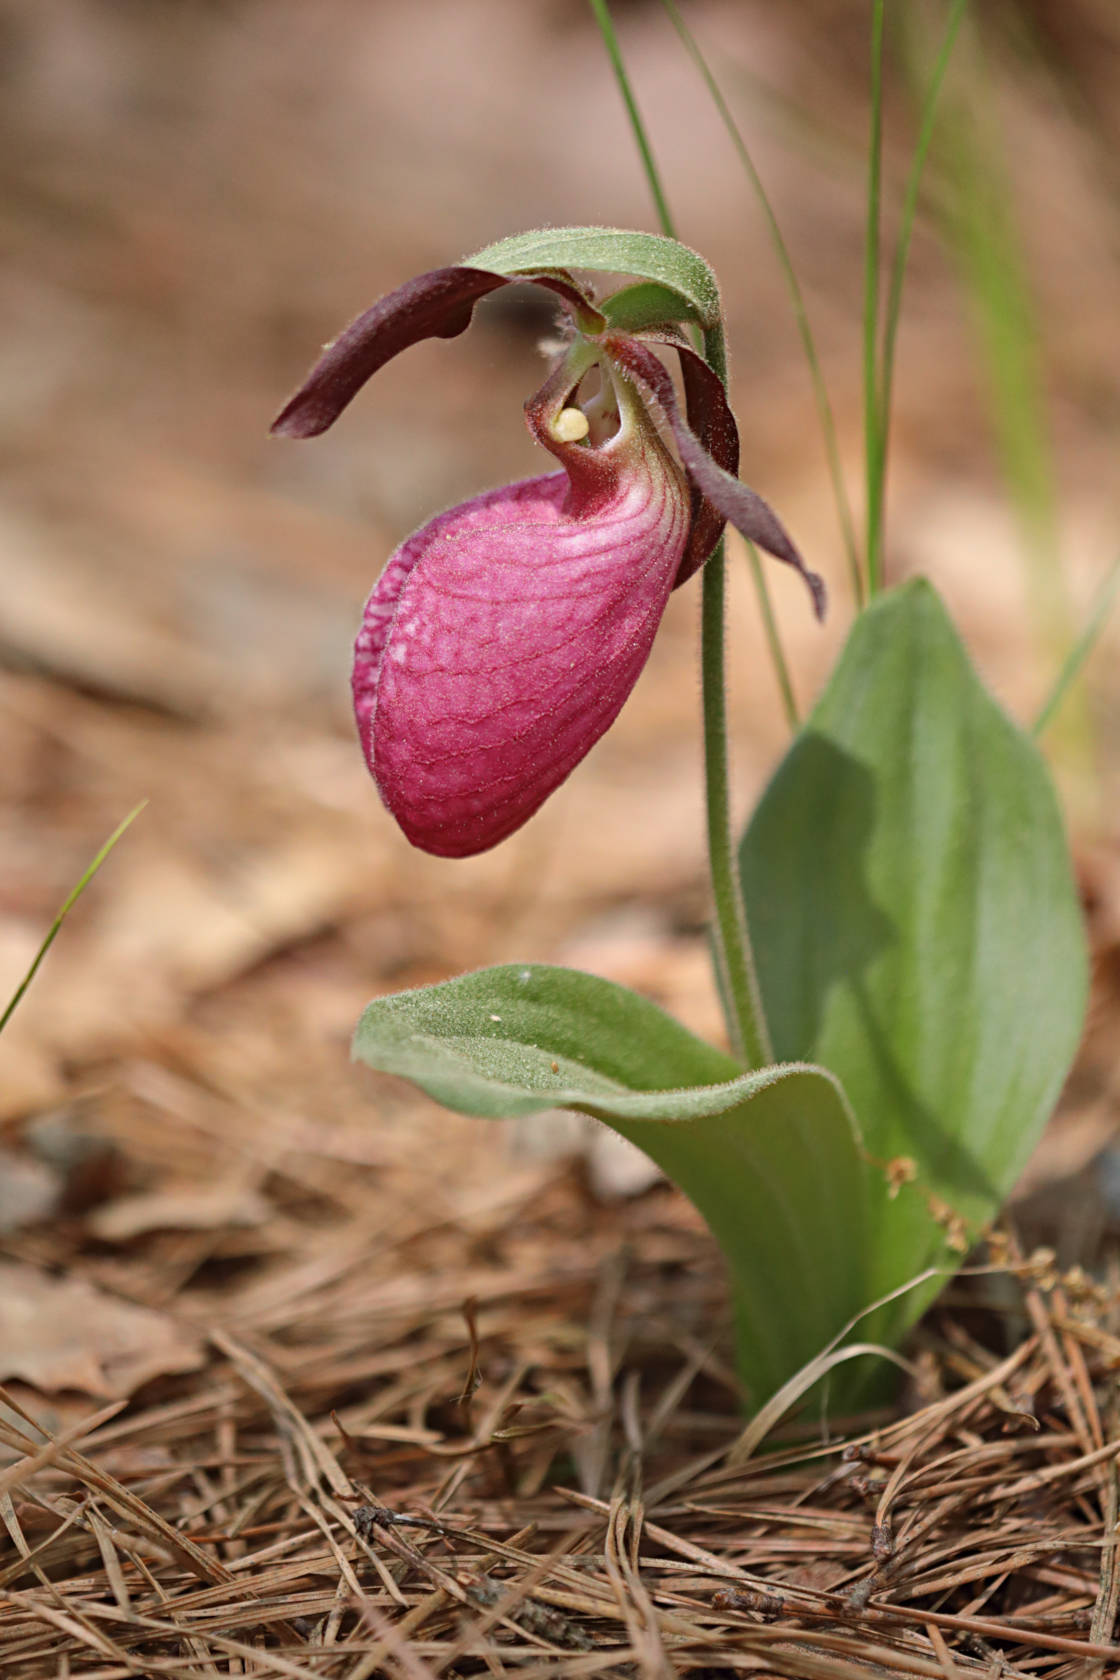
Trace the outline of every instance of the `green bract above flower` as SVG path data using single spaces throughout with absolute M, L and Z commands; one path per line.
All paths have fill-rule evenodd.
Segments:
M 824 610 L 824 585 L 805 565 L 781 523 L 760 496 L 737 480 L 739 434 L 719 377 L 671 322 L 651 320 L 641 334 L 611 325 L 611 298 L 600 303 L 564 269 L 512 276 L 458 265 L 419 276 L 378 301 L 330 344 L 272 427 L 277 434 L 305 438 L 325 432 L 372 374 L 400 351 L 427 337 L 455 337 L 468 327 L 477 300 L 505 284 L 528 280 L 554 294 L 566 317 L 566 344 L 541 388 L 525 405 L 529 429 L 564 470 L 480 495 L 430 521 L 392 555 L 367 604 L 356 646 L 353 685 L 360 741 L 383 799 L 412 843 L 436 854 L 464 857 L 490 848 L 525 823 L 612 723 L 643 668 L 669 594 L 704 564 L 728 521 L 761 547 L 798 570 L 809 586 L 818 617 Z M 685 411 L 661 356 L 669 351 L 679 359 Z

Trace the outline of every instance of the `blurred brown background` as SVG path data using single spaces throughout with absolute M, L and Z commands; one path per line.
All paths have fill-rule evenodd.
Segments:
M 385 370 L 329 437 L 301 446 L 269 440 L 268 422 L 324 341 L 382 290 L 527 225 L 573 222 L 655 226 L 616 90 L 587 9 L 571 0 L 5 0 L 0 6 L 0 453 L 0 995 L 16 984 L 60 900 L 113 825 L 140 798 L 150 804 L 75 912 L 0 1048 L 0 1116 L 6 1123 L 4 1246 L 18 1258 L 85 1261 L 96 1282 L 157 1306 L 222 1257 L 283 1267 L 320 1237 L 434 1222 L 511 1174 L 494 1127 L 455 1120 L 347 1065 L 347 1034 L 372 993 L 520 956 L 574 962 L 638 985 L 704 1032 L 720 1031 L 704 955 L 695 587 L 675 596 L 649 668 L 617 727 L 526 830 L 485 858 L 453 864 L 412 853 L 380 807 L 353 739 L 347 701 L 349 647 L 362 602 L 392 546 L 439 507 L 540 466 L 520 421 L 547 321 L 516 297 L 484 306 L 464 339 L 419 347 Z M 982 6 L 957 95 L 975 101 L 999 142 L 1039 326 L 1038 355 L 1058 493 L 1063 611 L 1078 624 L 1117 550 L 1116 455 L 1120 418 L 1120 24 L 1110 0 Z M 987 678 L 1026 721 L 1053 679 L 1063 626 L 1040 618 L 992 430 L 976 304 L 945 230 L 946 175 L 935 160 L 916 235 L 899 363 L 888 572 L 928 571 L 944 590 Z M 850 618 L 841 548 L 805 366 L 760 213 L 705 91 L 659 5 L 630 0 L 616 19 L 684 239 L 711 258 L 725 286 L 745 476 L 772 500 L 834 592 L 828 628 L 814 626 L 795 580 L 771 577 L 803 704 L 821 683 Z M 684 9 L 751 144 L 793 254 L 816 330 L 856 504 L 861 443 L 859 322 L 866 130 L 866 8 L 855 0 L 698 0 Z M 1120 702 L 1115 625 L 1093 655 L 1079 727 L 1052 737 L 1091 909 L 1101 977 L 1077 1121 L 1088 1130 L 1062 1171 L 1107 1139 L 1113 1014 L 1106 974 L 1120 926 L 1116 812 Z M 737 802 L 744 813 L 787 737 L 739 554 L 731 630 Z M 888 80 L 887 227 L 891 232 L 915 130 L 913 59 L 923 33 L 895 45 Z M 156 1211 L 93 1227 L 108 1206 L 155 1195 Z

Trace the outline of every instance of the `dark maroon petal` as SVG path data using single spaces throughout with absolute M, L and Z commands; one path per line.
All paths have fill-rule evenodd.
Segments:
M 722 383 L 711 367 L 693 348 L 683 333 L 670 325 L 642 333 L 642 339 L 676 351 L 680 359 L 688 424 L 697 434 L 702 446 L 724 470 L 737 477 L 739 461 L 739 440 L 736 422 L 726 400 Z M 711 554 L 725 527 L 726 518 L 690 479 L 692 518 L 689 539 L 673 588 L 678 588 L 696 573 Z
M 685 395 L 687 420 L 705 450 L 724 471 L 737 480 L 740 450 L 737 424 L 726 399 L 722 381 L 705 360 L 688 344 L 674 346 L 679 354 Z M 724 528 L 725 516 L 693 482 L 693 526 L 677 583 L 683 583 L 700 568 L 710 555 Z
M 464 266 L 438 269 L 412 279 L 385 296 L 356 318 L 325 350 L 270 428 L 274 434 L 298 438 L 314 437 L 329 428 L 369 378 L 401 351 L 428 337 L 456 337 L 468 327 L 478 298 L 507 284 L 529 280 L 558 294 L 581 318 L 596 317 L 592 306 L 574 282 L 560 274 L 506 276 Z
M 652 349 L 628 335 L 610 334 L 603 342 L 613 361 L 632 379 L 647 402 L 669 427 L 690 482 L 722 521 L 730 521 L 745 537 L 800 572 L 810 590 L 817 618 L 825 616 L 826 592 L 822 578 L 808 569 L 776 514 L 760 496 L 741 481 L 723 464 L 738 456 L 737 428 L 718 377 L 695 353 L 673 344 L 680 354 L 690 418 L 700 418 L 705 435 L 703 443 L 681 413 L 671 376 Z M 702 507 L 696 514 L 701 523 L 700 543 L 707 540 L 706 513 Z M 690 540 L 685 559 L 695 558 L 696 545 Z M 704 555 L 694 561 L 701 565 Z

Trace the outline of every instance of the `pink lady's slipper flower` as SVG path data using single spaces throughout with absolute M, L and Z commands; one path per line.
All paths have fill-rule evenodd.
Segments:
M 670 592 L 704 564 L 728 519 L 759 545 L 802 572 L 821 612 L 824 592 L 766 503 L 737 479 L 738 433 L 719 378 L 674 327 L 638 335 L 612 330 L 588 294 L 566 273 L 554 270 L 526 277 L 557 295 L 567 315 L 567 341 L 555 367 L 525 407 L 530 432 L 558 461 L 562 470 L 481 494 L 433 519 L 392 554 L 368 601 L 355 652 L 353 695 L 361 745 L 383 800 L 413 845 L 442 856 L 471 856 L 499 843 L 528 820 L 613 722 L 644 667 Z M 510 277 L 461 265 L 422 275 L 375 303 L 331 344 L 273 425 L 273 432 L 302 439 L 325 431 L 369 378 L 398 352 L 428 336 L 453 337 L 466 329 L 478 298 L 512 281 Z M 679 356 L 687 417 L 682 415 L 672 380 L 653 343 Z

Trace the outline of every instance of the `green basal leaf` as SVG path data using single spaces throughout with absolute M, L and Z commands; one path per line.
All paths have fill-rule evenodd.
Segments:
M 634 276 L 667 289 L 684 303 L 659 319 L 691 319 L 708 329 L 717 325 L 721 317 L 720 291 L 714 274 L 702 257 L 672 238 L 640 232 L 598 227 L 578 227 L 535 230 L 504 239 L 464 259 L 470 265 L 504 274 L 518 274 L 552 268 L 581 269 Z
M 791 1065 L 745 1074 L 731 1058 L 695 1037 L 655 1005 L 620 986 L 588 974 L 541 965 L 511 965 L 377 1000 L 365 1011 L 354 1038 L 354 1056 L 372 1067 L 409 1078 L 441 1103 L 469 1114 L 503 1118 L 566 1107 L 594 1116 L 640 1146 L 694 1202 L 718 1240 L 730 1268 L 736 1307 L 742 1377 L 753 1400 L 760 1404 L 873 1299 L 865 1273 L 869 1182 L 852 1116 L 836 1079 L 818 1068 Z
M 891 1202 L 878 1182 L 872 1186 L 870 1275 L 876 1296 L 910 1279 L 929 1263 L 954 1263 L 945 1235 L 971 1236 L 992 1219 L 1014 1185 L 1053 1108 L 1079 1039 L 1086 999 L 1086 960 L 1083 928 L 1057 801 L 1040 753 L 985 692 L 933 587 L 919 580 L 878 599 L 857 621 L 829 685 L 760 802 L 741 847 L 741 870 L 759 975 L 776 1056 L 820 1062 L 840 1078 L 874 1158 L 913 1162 L 919 1180 Z M 906 1298 L 862 1333 L 896 1337 L 933 1290 Z M 931 1195 L 945 1205 L 940 1222 L 928 1213 Z

